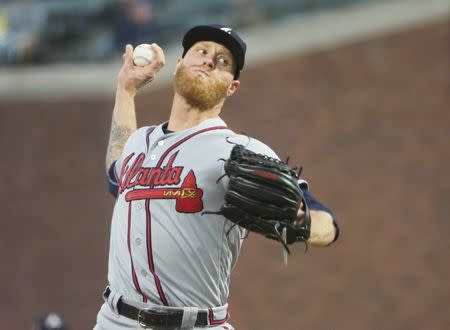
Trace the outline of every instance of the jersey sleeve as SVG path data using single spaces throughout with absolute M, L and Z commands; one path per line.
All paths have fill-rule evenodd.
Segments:
M 280 159 L 276 153 L 268 146 L 261 142 L 261 141 L 254 139 L 251 138 L 248 143 L 249 144 L 245 147 L 254 152 L 262 154 L 263 154 L 272 158 L 279 159 Z
M 108 191 L 112 194 L 116 199 L 117 197 L 121 180 L 121 170 L 123 163 L 124 159 L 132 153 L 137 153 L 142 152 L 146 150 L 148 141 L 148 136 L 153 130 L 155 126 L 147 126 L 138 129 L 129 137 L 123 149 L 121 156 L 115 161 L 111 165 L 108 171 L 107 176 Z
M 260 141 L 256 139 L 243 135 L 239 135 L 235 134 L 237 135 L 232 136 L 227 139 L 229 146 L 228 154 L 224 158 L 224 160 L 229 158 L 232 149 L 234 145 L 239 144 L 244 145 L 248 149 L 254 152 L 266 155 L 272 158 L 279 159 L 278 155 L 269 147 Z M 225 175 L 225 163 L 224 161 L 221 171 L 222 177 L 221 181 L 225 189 L 229 188 L 228 187 L 229 181 L 228 176 Z

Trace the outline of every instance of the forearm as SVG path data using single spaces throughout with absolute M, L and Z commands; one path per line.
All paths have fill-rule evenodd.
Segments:
M 309 239 L 307 241 L 310 245 L 315 246 L 326 246 L 333 242 L 336 236 L 336 228 L 334 224 L 332 216 L 328 212 L 315 210 L 310 210 L 311 220 L 311 231 Z
M 124 146 L 129 136 L 135 132 L 137 128 L 135 106 L 134 98 L 135 94 L 124 89 L 125 88 L 118 87 L 116 94 L 115 103 L 112 118 L 111 128 L 107 150 L 105 163 L 107 172 L 113 162 L 119 158 L 122 152 Z

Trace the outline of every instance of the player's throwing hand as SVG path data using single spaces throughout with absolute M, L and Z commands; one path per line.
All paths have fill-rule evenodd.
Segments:
M 153 61 L 148 65 L 142 67 L 140 66 L 136 66 L 133 62 L 133 46 L 127 43 L 123 57 L 123 64 L 118 76 L 118 87 L 130 93 L 135 94 L 141 87 L 154 80 L 156 75 L 165 64 L 165 59 L 163 50 L 155 43 L 150 45 L 155 55 Z

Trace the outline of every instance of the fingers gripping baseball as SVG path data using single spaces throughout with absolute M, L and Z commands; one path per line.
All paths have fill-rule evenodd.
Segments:
M 165 64 L 164 51 L 156 44 L 151 44 L 151 48 L 155 55 L 152 61 L 147 66 L 136 66 L 133 62 L 133 46 L 128 44 L 125 49 L 125 53 L 123 55 L 123 64 L 118 76 L 118 82 L 119 88 L 122 88 L 131 93 L 136 93 L 141 87 L 154 80 L 155 77 L 160 70 Z
M 151 46 L 155 56 L 154 59 L 154 60 L 151 64 L 156 71 L 158 72 L 165 64 L 165 58 L 163 50 L 155 43 L 151 44 Z

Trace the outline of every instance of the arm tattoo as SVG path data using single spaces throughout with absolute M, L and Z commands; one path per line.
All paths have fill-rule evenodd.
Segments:
M 125 144 L 127 140 L 135 130 L 129 127 L 123 126 L 118 125 L 114 119 L 112 121 L 111 130 L 107 152 L 106 161 L 106 171 L 108 171 L 112 163 L 119 158 L 121 154 Z

